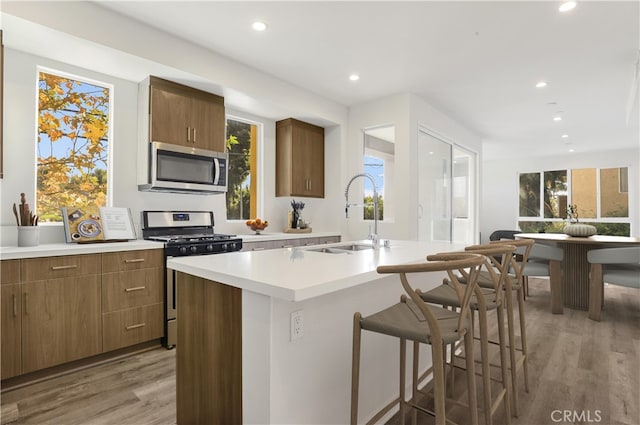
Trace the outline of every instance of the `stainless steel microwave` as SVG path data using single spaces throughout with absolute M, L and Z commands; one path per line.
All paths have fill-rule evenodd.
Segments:
M 223 193 L 227 191 L 228 161 L 229 154 L 153 141 L 150 145 L 149 158 L 149 184 L 139 185 L 139 190 L 146 191 L 203 194 Z

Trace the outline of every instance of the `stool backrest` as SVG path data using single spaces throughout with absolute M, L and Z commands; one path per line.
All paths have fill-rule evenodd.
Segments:
M 457 328 L 461 337 L 466 331 L 463 320 L 469 319 L 469 304 L 477 283 L 477 278 L 480 270 L 486 259 L 480 254 L 461 252 L 452 252 L 429 255 L 426 263 L 381 266 L 377 268 L 378 273 L 385 274 L 390 273 L 399 275 L 403 288 L 427 320 L 432 337 L 441 339 L 442 335 L 437 320 L 420 295 L 420 290 L 413 288 L 407 276 L 414 273 L 437 272 L 445 271 L 451 281 L 460 285 L 456 272 L 460 273 L 464 272 L 468 274 L 469 278 L 466 289 L 459 300 L 461 308 Z
M 535 242 L 533 239 L 517 239 L 513 240 L 499 240 L 490 242 L 490 244 L 504 244 L 511 245 L 516 247 L 515 253 L 520 257 L 518 262 L 514 256 L 512 256 L 510 262 L 511 266 L 515 273 L 516 282 L 522 282 L 524 269 L 530 255 L 533 246 Z M 510 284 L 510 280 L 507 279 L 507 284 Z
M 466 247 L 464 251 L 485 255 L 484 267 L 493 281 L 494 287 L 494 296 L 496 302 L 501 302 L 503 295 L 503 288 L 508 277 L 508 273 L 512 258 L 516 248 L 513 244 L 492 244 L 474 245 Z M 478 286 L 476 289 L 478 301 L 484 302 L 484 296 Z

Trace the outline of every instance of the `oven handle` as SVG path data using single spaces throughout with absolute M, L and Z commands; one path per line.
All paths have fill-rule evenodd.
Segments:
M 167 276 L 166 288 L 167 300 L 167 319 L 176 319 L 177 296 L 176 292 L 175 271 L 167 268 L 166 270 Z

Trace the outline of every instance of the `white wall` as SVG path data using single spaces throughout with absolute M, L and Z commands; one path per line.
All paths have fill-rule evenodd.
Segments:
M 352 175 L 362 171 L 363 147 L 363 128 L 385 125 L 395 125 L 395 179 L 393 187 L 385 190 L 392 195 L 395 205 L 395 214 L 392 222 L 382 222 L 379 226 L 379 234 L 381 238 L 409 239 L 413 240 L 417 238 L 417 200 L 418 186 L 417 140 L 419 127 L 426 128 L 448 140 L 480 155 L 481 149 L 481 139 L 458 122 L 439 111 L 422 98 L 413 94 L 399 94 L 352 107 L 349 113 L 349 127 L 346 153 L 348 160 L 346 181 Z M 350 214 L 350 218 L 341 231 L 351 238 L 362 238 L 367 235 L 369 222 L 363 221 L 361 209 L 356 207 Z M 362 191 L 360 186 L 353 186 L 349 199 L 361 199 Z
M 497 160 L 484 161 L 482 165 L 483 187 L 483 193 L 481 204 L 481 232 L 483 241 L 487 241 L 489 236 L 494 230 L 503 229 L 517 229 L 518 213 L 518 173 L 551 170 L 579 168 L 618 167 L 629 167 L 629 198 L 631 229 L 631 236 L 637 236 L 640 229 L 640 200 L 638 195 L 640 179 L 638 171 L 640 163 L 640 149 L 610 151 L 582 154 L 572 154 L 550 157 L 531 157 L 519 159 Z
M 343 171 L 342 146 L 346 133 L 347 109 L 341 105 L 201 48 L 100 8 L 100 20 L 91 19 L 91 27 L 72 24 L 94 15 L 96 6 L 86 3 L 14 3 L 3 5 L 2 23 L 5 45 L 5 107 L 4 132 L 5 178 L 0 183 L 2 208 L 0 212 L 0 245 L 16 245 L 16 228 L 10 205 L 19 200 L 19 192 L 25 192 L 33 208 L 35 202 L 36 114 L 37 65 L 43 66 L 109 83 L 114 85 L 113 181 L 112 186 L 114 206 L 130 207 L 137 222 L 142 210 L 170 209 L 213 210 L 216 218 L 216 231 L 224 233 L 250 233 L 242 221 L 226 222 L 225 217 L 225 195 L 201 196 L 197 195 L 138 192 L 136 170 L 147 159 L 138 157 L 137 144 L 143 142 L 138 135 L 138 83 L 151 74 L 189 84 L 225 96 L 225 105 L 232 114 L 263 123 L 262 150 L 259 154 L 263 189 L 261 217 L 271 221 L 268 231 L 281 232 L 285 225 L 287 211 L 290 207 L 291 197 L 275 198 L 275 121 L 290 116 L 308 121 L 325 127 L 325 161 L 327 165 L 324 199 L 301 198 L 306 204 L 304 216 L 316 231 L 334 231 L 340 227 L 340 188 Z M 60 226 L 42 227 L 41 243 L 65 241 Z M 34 39 L 47 39 L 48 43 L 28 43 Z

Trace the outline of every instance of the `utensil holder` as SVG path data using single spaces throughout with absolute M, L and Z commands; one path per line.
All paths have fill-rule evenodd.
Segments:
M 39 245 L 40 228 L 37 226 L 18 226 L 18 238 L 17 245 L 20 247 L 24 247 L 35 246 Z

